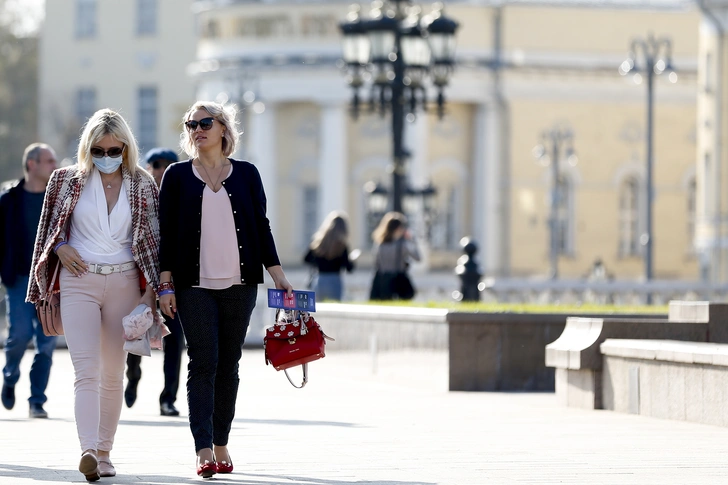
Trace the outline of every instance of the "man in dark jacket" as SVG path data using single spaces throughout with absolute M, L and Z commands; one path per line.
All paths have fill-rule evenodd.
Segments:
M 27 147 L 23 156 L 23 167 L 24 177 L 3 190 L 0 197 L 0 278 L 6 290 L 6 306 L 8 326 L 8 336 L 5 346 L 6 363 L 3 369 L 3 383 L 0 399 L 5 409 L 13 409 L 15 402 L 15 386 L 20 376 L 20 363 L 31 339 L 34 339 L 35 355 L 29 374 L 30 382 L 29 417 L 34 418 L 48 418 L 43 406 L 47 399 L 45 392 L 48 383 L 56 337 L 45 336 L 32 304 L 25 302 L 36 234 L 47 183 L 57 163 L 53 149 L 46 144 L 34 143 Z
M 174 404 L 176 400 L 179 386 L 181 360 L 185 345 L 183 332 L 177 314 L 173 320 L 165 315 L 165 322 L 171 333 L 163 339 L 164 361 L 163 365 L 164 377 L 164 387 L 159 399 L 161 416 L 178 416 L 179 412 Z M 155 148 L 145 154 L 146 168 L 153 176 L 158 186 L 161 185 L 162 176 L 169 165 L 178 161 L 176 153 L 171 150 L 163 148 Z M 131 408 L 136 401 L 138 384 L 141 377 L 141 356 L 129 353 L 127 357 L 127 376 L 128 380 L 124 395 L 126 405 Z

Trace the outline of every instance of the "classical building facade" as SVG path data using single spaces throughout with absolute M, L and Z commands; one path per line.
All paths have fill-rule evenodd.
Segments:
M 178 147 L 182 116 L 195 97 L 194 80 L 187 75 L 187 66 L 195 58 L 196 40 L 191 0 L 138 0 L 121 2 L 101 0 L 55 0 L 46 2 L 46 17 L 41 32 L 39 90 L 39 132 L 42 140 L 55 147 L 60 157 L 74 158 L 81 127 L 92 113 L 101 108 L 118 110 L 130 124 L 142 150 L 159 146 Z
M 700 258 L 700 271 L 702 279 L 713 282 L 726 282 L 728 278 L 728 198 L 725 193 L 728 182 L 728 140 L 726 136 L 726 125 L 728 113 L 727 93 L 728 72 L 726 32 L 728 28 L 728 1 L 706 1 L 699 4 L 703 16 L 699 32 L 699 76 L 697 88 L 698 101 L 697 106 L 697 143 L 696 164 L 698 192 L 696 227 L 696 245 Z
M 532 156 L 543 131 L 558 125 L 571 131 L 578 164 L 560 160 L 560 197 L 558 221 L 560 274 L 565 277 L 581 277 L 598 258 L 616 278 L 640 278 L 643 266 L 640 239 L 645 225 L 645 88 L 619 76 L 617 68 L 628 54 L 631 39 L 654 33 L 671 37 L 673 62 L 679 70 L 679 84 L 659 83 L 656 89 L 655 128 L 654 228 L 655 278 L 693 278 L 698 275 L 693 236 L 695 229 L 696 76 L 700 12 L 689 4 L 674 2 L 587 2 L 517 2 L 494 7 L 488 2 L 448 2 L 445 12 L 461 24 L 457 33 L 459 65 L 447 91 L 447 116 L 441 121 L 433 114 L 421 114 L 405 128 L 410 153 L 409 183 L 417 188 L 431 181 L 437 189 L 437 216 L 429 232 L 428 266 L 435 269 L 452 268 L 461 236 L 470 235 L 480 244 L 480 260 L 488 275 L 535 275 L 549 272 L 549 198 L 552 172 Z M 351 95 L 335 62 L 340 55 L 341 37 L 337 27 L 348 7 L 337 2 L 298 3 L 293 2 L 207 2 L 198 15 L 200 38 L 197 54 L 200 96 L 240 102 L 245 107 L 246 155 L 260 167 L 269 188 L 277 194 L 270 208 L 279 233 L 292 231 L 283 244 L 285 254 L 300 255 L 312 230 L 329 210 L 343 209 L 352 216 L 354 246 L 366 247 L 370 238 L 364 184 L 370 180 L 388 182 L 386 173 L 391 157 L 389 120 L 372 113 L 353 121 L 347 112 Z
M 576 159 L 562 150 L 558 169 L 561 192 L 558 209 L 559 274 L 565 278 L 581 278 L 598 259 L 615 278 L 638 279 L 643 273 L 641 237 L 645 226 L 646 88 L 617 73 L 634 37 L 670 36 L 678 81 L 675 85 L 658 77 L 655 90 L 654 277 L 692 279 L 701 276 L 698 251 L 706 204 L 701 191 L 700 145 L 708 143 L 699 111 L 714 105 L 699 92 L 699 53 L 711 40 L 705 14 L 694 2 L 659 0 L 487 2 L 447 2 L 445 13 L 458 21 L 458 65 L 447 91 L 446 117 L 440 121 L 432 110 L 418 115 L 406 124 L 409 184 L 416 188 L 432 183 L 436 188 L 436 216 L 428 229 L 416 212 L 410 214 L 421 237 L 428 230 L 427 258 L 418 270 L 451 271 L 459 254 L 459 238 L 470 235 L 479 245 L 478 260 L 487 276 L 541 276 L 549 272 L 549 198 L 553 182 L 549 159 L 533 157 L 544 132 L 556 126 L 571 131 Z M 352 246 L 367 249 L 371 244 L 364 184 L 370 180 L 390 184 L 391 132 L 389 117 L 365 112 L 355 121 L 349 114 L 350 91 L 336 61 L 341 57 L 341 36 L 338 26 L 349 10 L 345 2 L 139 0 L 132 2 L 106 2 L 102 0 L 56 0 L 49 3 L 43 35 L 41 78 L 41 134 L 53 144 L 72 147 L 88 105 L 120 108 L 142 141 L 152 138 L 142 106 L 151 105 L 148 87 L 156 86 L 156 144 L 176 145 L 181 115 L 194 98 L 238 103 L 243 140 L 237 156 L 251 160 L 260 170 L 267 188 L 270 216 L 285 265 L 299 265 L 310 236 L 327 213 L 337 208 L 350 214 Z M 158 33 L 149 38 L 139 34 L 140 10 L 156 4 Z M 94 5 L 96 35 L 89 40 L 82 26 L 89 5 Z M 371 253 L 365 250 L 360 266 L 371 265 Z M 423 3 L 423 15 L 432 7 Z M 93 96 L 83 90 L 94 87 Z

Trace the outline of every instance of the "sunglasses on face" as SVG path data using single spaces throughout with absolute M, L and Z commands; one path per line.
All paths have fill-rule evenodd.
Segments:
M 155 160 L 151 162 L 152 168 L 156 170 L 161 168 L 165 168 L 165 170 L 170 163 L 171 165 L 171 162 L 166 160 Z
M 93 157 L 100 158 L 107 156 L 113 158 L 120 156 L 123 152 L 123 147 L 112 147 L 107 150 L 99 147 L 94 147 L 90 149 L 90 152 Z
M 201 129 L 206 131 L 211 129 L 213 125 L 214 119 L 213 117 L 208 117 L 202 119 L 198 121 L 194 120 L 190 120 L 184 123 L 189 131 L 193 132 L 197 129 L 198 125 Z

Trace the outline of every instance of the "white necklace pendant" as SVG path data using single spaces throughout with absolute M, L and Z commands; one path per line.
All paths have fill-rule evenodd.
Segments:
M 107 189 L 111 189 L 112 187 L 110 183 L 109 182 L 106 186 Z

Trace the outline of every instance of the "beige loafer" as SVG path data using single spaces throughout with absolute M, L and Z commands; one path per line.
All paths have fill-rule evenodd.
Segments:
M 98 464 L 99 473 L 100 477 L 112 477 L 116 476 L 116 471 L 113 465 L 110 460 L 106 459 L 99 459 Z
M 95 454 L 91 451 L 87 451 L 82 454 L 78 469 L 85 477 L 87 481 L 92 482 L 100 480 L 99 467 L 99 462 Z

